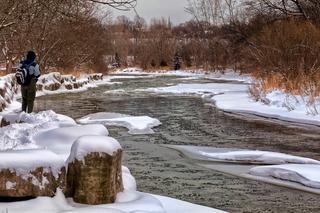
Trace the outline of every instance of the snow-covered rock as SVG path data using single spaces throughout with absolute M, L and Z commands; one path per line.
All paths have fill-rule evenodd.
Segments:
M 79 122 L 84 124 L 93 123 L 101 123 L 105 125 L 114 126 L 120 126 L 124 127 L 128 129 L 130 134 L 151 134 L 155 132 L 151 129 L 157 126 L 161 125 L 161 123 L 158 119 L 152 118 L 148 116 L 132 116 L 123 114 L 115 113 L 110 113 L 100 112 L 102 113 L 97 113 L 88 115 L 80 119 L 79 118 Z
M 103 83 L 103 74 L 99 73 L 92 74 L 86 75 L 82 75 L 78 80 L 75 76 L 71 75 L 62 75 L 58 72 L 53 72 L 51 73 L 42 75 L 37 83 L 37 89 L 38 93 L 37 94 L 38 96 L 52 94 L 67 93 L 74 92 L 78 92 L 87 90 L 89 88 L 96 87 L 96 84 L 105 83 L 104 81 Z
M 65 167 L 64 160 L 55 154 L 47 150 L 21 150 L 19 151 L 10 151 L 0 152 L 0 196 L 13 197 L 23 197 L 52 196 L 54 195 L 58 187 L 63 188 L 65 187 Z
M 9 104 L 11 104 L 14 99 L 14 95 L 16 94 L 18 88 L 17 83 L 16 83 L 14 74 L 8 74 L 8 75 L 1 77 L 0 78 L 0 112 L 4 110 Z

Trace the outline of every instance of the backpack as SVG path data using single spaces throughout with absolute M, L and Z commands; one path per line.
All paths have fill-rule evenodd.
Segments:
M 32 76 L 34 75 L 30 75 L 29 70 L 30 66 L 36 66 L 35 62 L 30 63 L 32 64 L 26 64 L 24 61 L 21 66 L 17 69 L 15 76 L 18 84 L 24 86 L 28 86 L 31 82 Z

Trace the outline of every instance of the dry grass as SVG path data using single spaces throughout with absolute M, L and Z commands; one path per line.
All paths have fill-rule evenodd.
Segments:
M 250 93 L 253 98 L 257 101 L 261 101 L 267 103 L 269 101 L 265 97 L 267 93 L 273 90 L 281 90 L 286 93 L 292 95 L 298 95 L 308 97 L 308 103 L 309 107 L 316 107 L 315 104 L 316 99 L 320 97 L 320 73 L 315 71 L 315 74 L 311 76 L 303 75 L 302 74 L 290 79 L 277 73 L 266 75 L 261 75 L 261 72 L 258 71 L 252 74 L 257 80 L 256 84 L 250 87 Z

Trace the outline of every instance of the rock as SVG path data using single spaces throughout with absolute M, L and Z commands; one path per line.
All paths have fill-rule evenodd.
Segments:
M 79 88 L 83 86 L 78 82 L 74 82 L 73 85 L 74 89 L 78 89 Z
M 54 83 L 46 84 L 44 87 L 45 90 L 53 91 L 58 90 L 61 86 L 61 84 L 56 82 Z
M 65 82 L 64 85 L 67 90 L 72 90 L 73 88 L 73 84 Z
M 0 126 L 0 127 L 4 127 L 10 125 L 10 122 L 8 121 L 3 117 L 0 118 L 1 119 Z
M 113 203 L 115 201 L 117 193 L 123 191 L 122 172 L 121 159 L 122 161 L 122 152 L 120 144 L 115 139 L 104 136 L 85 136 L 80 138 L 73 144 L 71 154 L 68 160 L 67 187 L 66 195 L 69 197 L 73 197 L 74 201 L 80 203 L 93 205 Z
M 52 72 L 54 73 L 51 73 L 43 75 L 39 78 L 38 85 L 44 84 L 43 85 L 45 90 L 53 91 L 58 90 L 61 86 L 61 78 L 62 80 L 61 74 L 57 72 Z M 39 87 L 41 87 L 40 85 Z
M 42 85 L 44 84 L 40 84 L 40 83 L 36 85 L 37 92 L 38 91 L 42 91 L 44 86 Z
M 5 96 L 6 90 L 5 88 L 0 88 L 0 96 L 3 97 Z
M 0 97 L 0 111 L 4 111 L 2 110 L 6 107 L 6 103 L 3 97 L 1 95 Z
M 75 76 L 71 75 L 62 75 L 61 78 L 61 83 L 70 82 L 76 82 L 76 80 L 77 80 Z
M 65 190 L 66 182 L 66 170 L 64 166 L 64 160 L 57 155 L 47 150 L 18 150 L 16 151 L 8 151 L 1 153 L 0 158 L 0 197 L 14 197 L 16 198 L 46 196 L 53 196 L 58 188 Z
M 61 169 L 59 178 L 57 180 L 50 169 L 41 167 L 39 167 L 32 171 L 25 177 L 19 175 L 14 171 L 10 169 L 0 170 L 0 197 L 13 197 L 17 198 L 29 197 L 48 196 L 50 197 L 55 195 L 57 188 L 65 189 L 65 177 L 66 171 L 64 167 Z
M 95 74 L 90 74 L 89 77 L 90 80 L 93 81 L 103 80 L 103 74 L 101 73 L 93 73 Z

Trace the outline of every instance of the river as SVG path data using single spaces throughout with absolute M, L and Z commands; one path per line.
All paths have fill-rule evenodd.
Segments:
M 119 84 L 101 86 L 81 93 L 71 93 L 39 97 L 36 101 L 36 110 L 47 110 L 51 109 L 58 113 L 64 114 L 76 119 L 91 113 L 102 112 L 114 112 L 133 115 L 146 115 L 159 119 L 163 124 L 155 129 L 155 134 L 149 135 L 129 135 L 126 129 L 117 127 L 108 127 L 111 136 L 116 138 L 121 144 L 125 151 L 124 158 L 124 164 L 129 167 L 137 182 L 138 190 L 167 196 L 231 212 L 320 212 L 320 196 L 313 194 L 237 177 L 200 167 L 192 160 L 187 158 L 179 152 L 165 147 L 164 144 L 175 145 L 184 145 L 207 146 L 225 148 L 246 148 L 281 152 L 320 160 L 319 131 L 315 128 L 299 128 L 287 123 L 279 123 L 262 118 L 226 113 L 216 108 L 198 97 L 163 94 L 153 94 L 145 92 L 135 92 L 135 89 L 173 85 L 179 83 L 204 83 L 213 82 L 213 80 L 201 79 L 188 80 L 175 76 L 160 76 L 152 78 L 141 76 L 141 78 L 125 79 L 115 79 Z M 105 92 L 121 89 L 121 92 Z

